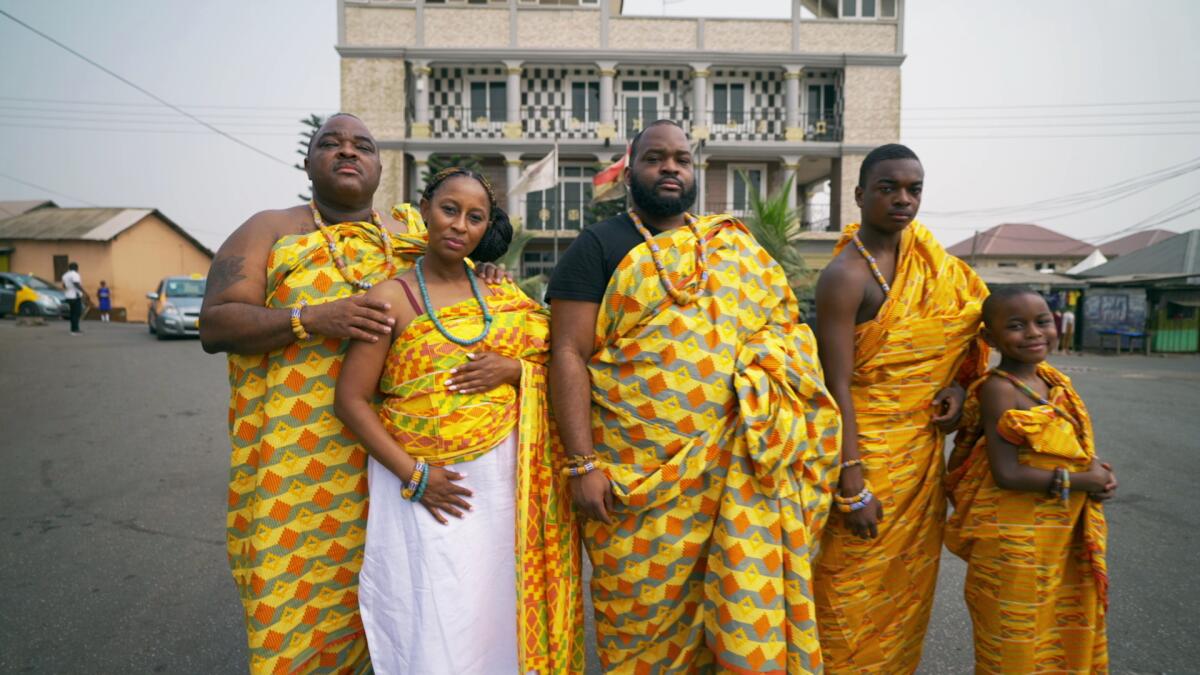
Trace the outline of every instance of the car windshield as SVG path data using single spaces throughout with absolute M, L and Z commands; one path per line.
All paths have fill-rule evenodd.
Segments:
M 34 290 L 40 291 L 45 290 L 58 290 L 55 286 L 44 280 L 32 275 L 18 275 L 22 283 Z
M 205 290 L 206 279 L 172 279 L 167 281 L 166 290 L 167 297 L 203 297 Z

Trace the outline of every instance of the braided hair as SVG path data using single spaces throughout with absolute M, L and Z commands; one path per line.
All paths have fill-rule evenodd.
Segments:
M 460 167 L 450 167 L 440 171 L 434 175 L 425 187 L 421 196 L 422 200 L 431 203 L 438 188 L 449 179 L 462 176 L 474 179 L 480 183 L 488 196 L 490 208 L 490 215 L 487 229 L 476 247 L 469 255 L 477 263 L 496 261 L 505 254 L 512 239 L 513 227 L 506 212 L 498 206 L 493 188 L 484 176 L 475 171 Z

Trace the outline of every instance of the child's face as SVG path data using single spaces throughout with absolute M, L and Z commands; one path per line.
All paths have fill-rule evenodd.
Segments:
M 1004 357 L 1022 363 L 1036 364 L 1044 360 L 1057 343 L 1057 334 L 1052 313 L 1044 299 L 1035 293 L 1023 293 L 1004 300 L 992 310 L 986 320 L 984 336 L 989 345 L 999 350 Z

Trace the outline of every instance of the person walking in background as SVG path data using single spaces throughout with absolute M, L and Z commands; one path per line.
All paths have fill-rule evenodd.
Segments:
M 78 263 L 70 262 L 68 266 L 68 271 L 62 275 L 61 282 L 64 289 L 64 295 L 69 307 L 70 335 L 81 335 L 80 322 L 82 315 L 84 300 L 87 294 L 84 290 Z
M 1072 353 L 1074 346 L 1074 338 L 1076 318 L 1075 313 L 1075 308 L 1072 306 L 1068 306 L 1063 309 L 1061 322 L 1062 329 L 1058 347 L 1059 351 L 1064 352 L 1068 355 Z
M 107 286 L 105 281 L 101 279 L 99 288 L 97 292 L 98 308 L 101 322 L 110 322 L 111 300 L 111 291 Z
M 1094 432 L 1088 412 L 1068 377 L 1045 361 L 1054 347 L 1055 335 L 1050 311 L 1043 297 L 1028 289 L 1005 287 L 994 292 L 983 305 L 984 338 L 1002 354 L 1000 365 L 971 385 L 964 408 L 963 423 L 950 458 L 946 485 L 954 510 L 946 528 L 946 547 L 967 562 L 964 595 L 973 621 L 976 673 L 1109 672 L 1106 625 L 1108 579 L 1106 559 L 1107 527 L 1102 502 L 1114 496 L 1118 483 L 1109 465 L 1097 458 Z

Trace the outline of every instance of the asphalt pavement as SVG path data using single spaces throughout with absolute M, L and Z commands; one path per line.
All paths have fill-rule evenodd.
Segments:
M 224 357 L 204 355 L 196 340 L 156 341 L 142 325 L 84 323 L 84 336 L 69 337 L 65 322 L 25 328 L 10 319 L 0 321 L 0 535 L 7 544 L 0 549 L 0 673 L 244 673 L 247 666 L 240 603 L 227 567 L 223 541 L 229 450 L 226 437 L 227 380 Z M 1152 357 L 1124 355 L 1055 357 L 1054 362 L 1071 375 L 1094 417 L 1101 456 L 1114 463 L 1121 485 L 1119 496 L 1109 504 L 1111 597 L 1110 646 L 1113 673 L 1200 672 L 1200 587 L 1195 570 L 1200 554 L 1196 492 L 1200 477 L 1200 357 Z M 945 556 L 921 673 L 965 673 L 971 670 L 970 624 L 961 595 L 964 565 L 952 555 Z

